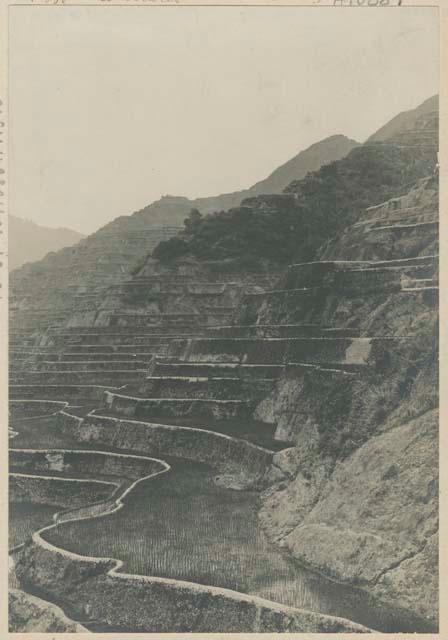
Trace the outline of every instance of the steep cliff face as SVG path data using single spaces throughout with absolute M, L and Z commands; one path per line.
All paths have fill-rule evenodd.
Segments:
M 340 581 L 355 584 L 381 599 L 437 625 L 437 538 L 438 522 L 437 455 L 438 433 L 438 347 L 437 266 L 433 254 L 437 242 L 438 186 L 436 177 L 417 182 L 406 195 L 360 213 L 359 220 L 321 251 L 326 262 L 291 267 L 283 282 L 285 293 L 276 300 L 266 295 L 249 302 L 243 313 L 260 323 L 319 323 L 356 330 L 362 339 L 346 350 L 345 366 L 291 368 L 278 381 L 275 390 L 258 406 L 258 415 L 277 424 L 276 437 L 292 445 L 274 455 L 270 488 L 265 492 L 260 517 L 268 537 L 289 550 L 300 561 Z M 401 233 L 389 242 L 372 246 L 366 240 L 366 221 Z M 342 288 L 342 273 L 353 288 L 355 270 L 365 271 L 359 289 Z M 379 270 L 379 281 L 371 289 L 366 278 L 371 267 Z M 388 279 L 392 271 L 398 273 L 399 287 Z M 304 297 L 302 286 L 314 287 L 312 295 Z
M 435 461 L 437 450 L 438 416 L 434 409 L 415 419 L 395 427 L 385 424 L 382 433 L 371 438 L 346 459 L 337 461 L 331 474 L 325 460 L 315 454 L 310 478 L 310 457 L 306 447 L 311 443 L 303 443 L 291 453 L 278 453 L 275 464 L 283 472 L 296 474 L 284 489 L 267 492 L 261 515 L 268 529 L 296 558 L 337 579 L 366 588 L 383 599 L 414 611 L 424 617 L 435 619 L 437 614 L 437 548 L 435 543 L 438 526 L 437 498 L 437 471 Z

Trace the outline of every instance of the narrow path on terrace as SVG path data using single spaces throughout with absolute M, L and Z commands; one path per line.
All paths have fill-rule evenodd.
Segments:
M 383 632 L 432 631 L 420 620 L 412 620 L 408 612 L 401 613 L 380 605 L 364 592 L 335 583 L 302 567 L 285 552 L 269 544 L 258 524 L 259 494 L 255 491 L 236 491 L 218 486 L 213 479 L 218 473 L 204 464 L 163 456 L 173 469 L 157 478 L 144 481 L 129 494 L 122 510 L 106 517 L 61 524 L 43 536 L 55 545 L 83 555 L 105 556 L 123 560 L 125 572 L 179 579 L 228 588 L 292 606 L 346 618 Z M 96 444 L 82 443 L 61 432 L 56 415 L 50 415 L 31 420 L 14 419 L 12 426 L 18 433 L 13 441 L 16 448 L 37 448 L 54 447 L 80 449 L 98 449 Z M 20 544 L 26 536 L 50 522 L 57 509 L 43 505 L 14 505 L 10 515 L 16 544 Z M 242 432 L 236 425 L 222 423 L 223 430 L 248 440 L 262 439 L 267 447 L 271 433 L 260 433 L 255 422 Z M 91 402 L 67 408 L 68 413 L 84 416 L 93 408 Z M 124 453 L 136 453 L 102 445 L 101 450 Z M 221 431 L 216 425 L 203 424 L 215 431 Z
M 12 549 L 29 539 L 32 533 L 53 522 L 55 514 L 61 513 L 61 507 L 49 504 L 26 501 L 15 501 L 10 499 L 9 506 L 9 533 L 8 548 Z M 120 475 L 103 473 L 99 471 L 93 472 L 78 472 L 72 469 L 70 471 L 40 470 L 33 471 L 29 469 L 24 469 L 10 461 L 9 473 L 32 475 L 36 474 L 41 477 L 66 479 L 97 480 L 111 483 L 110 492 L 110 497 L 116 494 L 121 494 L 133 481 Z M 69 502 L 66 509 L 70 509 Z

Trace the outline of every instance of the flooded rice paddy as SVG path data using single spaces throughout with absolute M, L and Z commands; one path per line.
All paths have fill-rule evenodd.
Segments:
M 173 578 L 233 589 L 284 604 L 348 618 L 377 630 L 387 632 L 431 632 L 435 630 L 425 621 L 413 618 L 406 612 L 395 611 L 381 605 L 362 591 L 335 583 L 302 567 L 282 550 L 269 544 L 258 524 L 259 493 L 251 491 L 233 491 L 217 486 L 213 481 L 214 471 L 204 465 L 163 456 L 172 466 L 171 471 L 140 483 L 127 497 L 123 509 L 107 517 L 63 524 L 45 534 L 46 539 L 57 545 L 80 554 L 111 557 L 123 560 L 125 572 Z M 13 441 L 13 447 L 98 448 L 90 444 L 76 442 L 68 435 L 61 432 L 52 416 L 29 422 L 17 421 L 18 436 Z M 10 510 L 10 547 L 21 543 L 34 531 L 51 522 L 55 507 L 23 503 Z
M 25 542 L 31 536 L 33 532 L 38 530 L 48 524 L 51 524 L 53 515 L 60 509 L 51 505 L 22 502 L 18 503 L 10 503 L 9 514 L 9 547 L 10 549 Z
M 334 583 L 305 569 L 279 549 L 269 544 L 259 526 L 257 516 L 259 495 L 252 491 L 235 491 L 218 487 L 213 481 L 213 471 L 204 465 L 187 461 L 167 459 L 172 465 L 172 471 L 141 483 L 128 497 L 124 508 L 108 517 L 63 524 L 44 534 L 48 541 L 71 551 L 86 555 L 111 557 L 123 560 L 125 572 L 166 577 L 228 588 L 292 606 L 348 618 L 380 631 L 393 632 L 419 629 L 428 631 L 423 624 L 378 605 L 364 592 Z

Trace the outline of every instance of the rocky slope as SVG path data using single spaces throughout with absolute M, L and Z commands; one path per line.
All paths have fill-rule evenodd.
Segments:
M 437 493 L 437 470 L 434 463 L 437 450 L 438 414 L 433 410 L 396 427 L 384 427 L 384 433 L 373 437 L 345 460 L 337 462 L 331 474 L 325 478 L 319 470 L 319 456 L 310 478 L 307 479 L 301 455 L 307 445 L 301 441 L 300 450 L 295 451 L 295 476 L 285 489 L 268 493 L 261 516 L 271 534 L 275 530 L 277 539 L 301 561 L 339 580 L 364 587 L 386 600 L 424 616 L 437 616 L 434 608 L 437 597 L 437 551 L 436 536 L 438 528 Z M 275 463 L 282 468 L 281 453 Z M 287 470 L 290 475 L 293 467 L 289 464 Z M 311 466 L 307 455 L 306 467 Z
M 330 287 L 301 306 L 294 297 L 282 305 L 266 299 L 257 310 L 257 323 L 321 322 L 325 325 L 356 328 L 362 336 L 388 336 L 387 340 L 374 346 L 367 358 L 367 366 L 349 369 L 344 377 L 339 373 L 290 373 L 277 382 L 277 389 L 258 409 L 260 418 L 271 416 L 277 423 L 277 437 L 292 446 L 274 455 L 271 486 L 265 493 L 260 517 L 270 538 L 288 549 L 300 561 L 340 581 L 358 585 L 378 597 L 437 625 L 438 437 L 438 312 L 431 295 L 437 287 L 437 269 L 419 267 L 434 251 L 438 210 L 438 185 L 436 177 L 418 182 L 406 195 L 359 214 L 359 220 L 323 249 L 323 257 L 327 260 L 378 260 L 360 264 L 395 265 L 395 270 L 411 263 L 419 271 L 402 275 L 401 290 L 360 290 L 357 295 L 340 294 Z M 364 222 L 378 220 L 388 231 L 371 243 Z M 300 269 L 292 267 L 282 286 L 297 286 Z M 381 263 L 380 257 L 390 257 L 397 262 Z M 423 223 L 411 222 L 415 214 Z M 403 225 L 404 218 L 411 217 L 410 224 Z M 420 224 L 417 236 L 414 224 Z M 393 218 L 400 211 L 399 221 Z
M 9 590 L 9 625 L 12 630 L 17 633 L 88 633 L 88 630 L 80 624 L 74 622 L 67 617 L 60 608 L 36 597 L 16 589 Z
M 57 251 L 62 248 L 74 245 L 81 240 L 85 236 L 73 230 L 62 228 L 50 228 L 38 225 L 31 221 L 23 219 L 10 215 L 8 222 L 8 267 L 10 272 L 28 262 L 34 262 L 42 259 L 47 253 Z

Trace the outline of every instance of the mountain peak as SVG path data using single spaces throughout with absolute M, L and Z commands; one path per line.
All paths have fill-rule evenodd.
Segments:
M 437 128 L 438 124 L 439 100 L 438 94 L 427 99 L 415 108 L 401 112 L 384 125 L 367 140 L 368 143 L 375 142 L 382 142 L 411 131 L 420 130 L 427 128 Z

